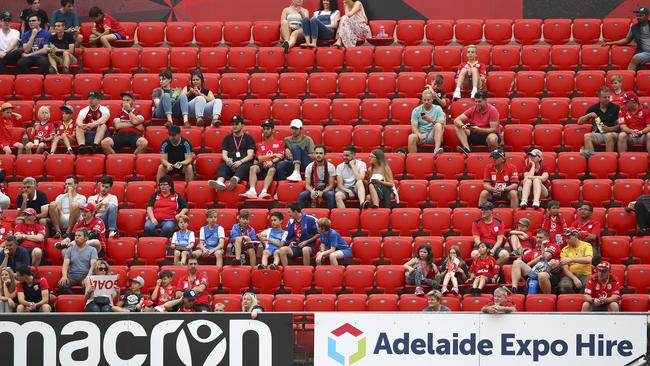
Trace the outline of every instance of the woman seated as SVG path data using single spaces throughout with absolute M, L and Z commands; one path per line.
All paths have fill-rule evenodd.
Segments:
M 251 314 L 251 318 L 254 319 L 260 314 L 258 313 L 264 312 L 264 308 L 258 304 L 257 298 L 254 292 L 245 292 L 242 297 L 242 312 L 249 313 Z
M 91 275 L 86 277 L 84 280 L 85 295 L 87 300 L 85 310 L 87 312 L 112 312 L 112 307 L 119 296 L 119 287 L 115 286 L 110 290 L 102 290 L 101 292 L 94 286 L 93 277 L 98 276 L 106 276 L 114 274 L 110 270 L 108 262 L 104 260 L 97 260 L 91 270 Z M 106 296 L 109 292 L 112 296 Z
M 312 47 L 316 47 L 318 39 L 325 40 L 331 40 L 335 38 L 340 15 L 338 9 L 337 1 L 321 0 L 320 3 L 319 10 L 315 11 L 313 18 L 302 18 L 302 30 L 305 40 L 305 46 Z
M 341 17 L 338 29 L 337 36 L 338 39 L 334 45 L 337 47 L 343 46 L 348 47 L 355 47 L 358 41 L 363 41 L 370 36 L 370 29 L 368 25 L 368 19 L 365 13 L 363 5 L 359 0 L 343 0 L 345 15 Z
M 219 123 L 222 107 L 222 101 L 214 96 L 213 92 L 205 87 L 205 79 L 201 71 L 197 70 L 191 73 L 191 84 L 184 87 L 181 91 L 180 102 L 181 111 L 184 116 L 195 117 L 197 126 L 204 126 L 203 117 L 211 118 L 211 125 Z
M 287 54 L 289 49 L 297 44 L 303 43 L 305 39 L 302 30 L 302 22 L 304 18 L 309 18 L 309 14 L 308 10 L 302 7 L 303 0 L 292 0 L 291 4 L 287 8 L 283 9 L 281 16 L 281 22 L 280 31 L 282 40 L 284 40 L 282 46 Z
M 375 148 L 369 155 L 370 163 L 370 167 L 368 170 L 368 175 L 370 178 L 368 185 L 369 199 L 364 203 L 363 208 L 375 208 L 380 206 L 380 202 L 382 207 L 390 208 L 392 195 L 396 193 L 392 172 L 386 161 L 385 155 L 383 151 Z
M 523 176 L 522 187 L 522 194 L 520 207 L 526 208 L 528 204 L 528 200 L 532 191 L 533 198 L 532 205 L 535 208 L 539 208 L 541 204 L 541 199 L 549 197 L 551 185 L 548 166 L 543 163 L 543 156 L 541 151 L 537 149 L 533 149 L 527 153 L 525 169 Z

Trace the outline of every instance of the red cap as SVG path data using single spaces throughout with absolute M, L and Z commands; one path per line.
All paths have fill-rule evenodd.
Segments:
M 601 261 L 596 267 L 598 271 L 609 271 L 610 269 L 610 263 L 606 261 Z
M 35 216 L 37 215 L 36 211 L 32 208 L 27 208 L 23 211 L 24 215 L 31 216 Z
M 96 210 L 96 206 L 92 203 L 88 202 L 82 206 L 81 209 L 81 210 L 86 211 L 94 211 Z
M 623 93 L 620 99 L 622 103 L 626 103 L 630 101 L 635 101 L 638 103 L 639 101 L 637 95 L 634 93 L 629 91 L 624 93 Z

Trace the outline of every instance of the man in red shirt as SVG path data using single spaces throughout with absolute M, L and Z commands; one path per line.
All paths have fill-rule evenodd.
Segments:
M 478 247 L 480 243 L 485 243 L 490 249 L 490 255 L 494 256 L 500 266 L 504 264 L 509 260 L 509 251 L 504 246 L 505 231 L 503 223 L 500 220 L 493 217 L 493 211 L 494 205 L 489 202 L 485 202 L 479 207 L 482 211 L 481 218 L 474 221 L 472 225 L 472 234 L 474 241 L 474 248 L 471 254 L 472 258 L 479 256 Z
M 270 120 L 266 120 L 262 123 L 263 133 L 263 141 L 257 144 L 256 155 L 256 163 L 251 166 L 249 172 L 249 190 L 240 196 L 243 198 L 253 198 L 267 199 L 271 198 L 267 191 L 274 179 L 277 169 L 276 164 L 284 159 L 284 143 L 274 138 L 274 123 Z M 263 187 L 258 197 L 256 190 L 256 185 L 258 178 L 258 174 L 265 174 Z
M 135 102 L 134 96 L 128 92 L 120 93 L 122 100 L 122 109 L 118 116 L 113 119 L 113 124 L 114 132 L 112 137 L 105 137 L 100 143 L 105 154 L 114 154 L 116 149 L 118 150 L 126 147 L 134 149 L 134 154 L 138 154 L 144 152 L 149 142 L 143 137 L 144 129 L 144 117 L 136 111 L 134 106 Z
M 620 109 L 618 122 L 621 131 L 618 136 L 618 152 L 626 152 L 629 144 L 646 144 L 647 151 L 650 152 L 650 140 L 647 136 L 650 131 L 650 111 L 645 107 L 640 106 L 638 98 L 633 92 L 626 92 L 621 97 L 621 101 L 624 106 Z
M 101 93 L 95 91 L 90 91 L 87 96 L 89 105 L 81 109 L 76 120 L 76 139 L 79 145 L 79 153 L 94 153 L 97 146 L 103 139 L 107 132 L 107 124 L 110 117 L 110 110 L 106 107 L 100 104 Z
M 480 311 L 484 313 L 495 314 L 511 313 L 516 311 L 516 306 L 512 301 L 508 299 L 508 291 L 504 287 L 500 287 L 494 290 L 493 299 L 486 304 Z
M 483 189 L 480 194 L 479 199 L 479 205 L 491 200 L 498 201 L 502 200 L 509 201 L 512 209 L 518 208 L 518 192 L 519 176 L 516 167 L 512 164 L 506 161 L 505 151 L 500 150 L 493 150 L 490 156 L 494 160 L 484 168 L 483 184 Z
M 106 232 L 104 222 L 99 218 L 95 216 L 96 206 L 92 203 L 86 203 L 81 208 L 81 219 L 78 220 L 71 231 L 72 235 L 69 237 L 56 244 L 56 248 L 61 249 L 67 248 L 74 240 L 74 233 L 76 233 L 79 228 L 86 228 L 88 231 L 91 239 L 87 240 L 86 244 L 95 248 L 99 257 L 105 257 L 106 241 Z
M 601 231 L 601 226 L 599 222 L 593 218 L 593 205 L 586 203 L 581 206 L 578 210 L 580 217 L 573 222 L 570 226 L 576 228 L 579 232 L 579 239 L 583 241 L 587 242 L 593 245 L 596 245 L 599 239 Z
M 89 43 L 94 46 L 98 41 L 106 48 L 112 48 L 110 42 L 117 40 L 124 40 L 128 38 L 125 30 L 116 19 L 107 14 L 104 14 L 102 9 L 96 6 L 89 9 L 89 17 L 95 21 L 92 28 L 92 33 L 89 38 Z
M 21 246 L 27 249 L 31 255 L 31 265 L 35 267 L 39 266 L 45 252 L 45 242 L 46 234 L 45 227 L 36 221 L 36 211 L 31 208 L 27 208 L 23 212 L 24 221 L 14 227 L 14 235 Z
M 619 312 L 619 305 L 621 284 L 615 277 L 610 274 L 610 262 L 603 261 L 597 265 L 597 274 L 592 275 L 588 280 L 585 286 L 585 301 L 582 307 L 582 312 L 600 311 Z
M 536 245 L 534 249 L 528 250 L 519 258 L 514 261 L 511 268 L 511 280 L 512 286 L 511 291 L 517 294 L 520 278 L 526 280 L 531 272 L 535 273 L 542 293 L 550 294 L 552 290 L 552 285 L 553 281 L 557 282 L 557 276 L 554 276 L 553 272 L 557 272 L 560 268 L 559 261 L 553 259 L 553 253 L 548 252 L 547 244 L 549 243 L 548 232 L 542 229 L 537 232 L 535 237 L 536 241 Z M 544 260 L 548 262 L 548 266 L 544 264 Z M 559 259 L 559 250 L 557 255 Z
M 192 290 L 196 295 L 194 306 L 194 310 L 197 312 L 210 312 L 210 295 L 207 289 L 208 279 L 206 275 L 198 271 L 198 259 L 194 257 L 189 257 L 187 263 L 189 268 L 187 275 L 183 277 L 179 280 L 175 297 L 180 298 L 184 296 L 186 290 Z
M 487 145 L 490 152 L 498 149 L 501 138 L 501 127 L 499 123 L 499 114 L 496 108 L 487 102 L 488 95 L 487 91 L 482 90 L 477 92 L 474 98 L 476 105 L 468 109 L 454 120 L 454 124 L 456 128 L 456 134 L 461 144 L 457 149 L 461 152 L 467 155 L 471 152 L 469 144 L 476 145 Z

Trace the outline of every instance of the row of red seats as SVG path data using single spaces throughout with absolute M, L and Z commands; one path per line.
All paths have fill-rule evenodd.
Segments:
M 419 297 L 409 294 L 404 294 L 400 296 L 388 294 L 342 294 L 337 296 L 332 294 L 311 294 L 307 295 L 287 294 L 272 295 L 268 294 L 257 294 L 258 303 L 267 311 L 284 312 L 360 311 L 397 311 L 420 312 L 428 305 L 425 297 Z M 518 312 L 580 312 L 584 301 L 584 296 L 579 294 L 545 295 L 539 294 L 526 296 L 517 293 L 508 297 L 514 302 Z M 480 297 L 474 297 L 466 296 L 461 299 L 454 297 L 443 297 L 441 303 L 454 311 L 480 311 L 490 298 L 486 295 Z M 86 300 L 84 295 L 59 295 L 56 300 L 56 312 L 83 312 Z M 621 303 L 623 312 L 647 312 L 650 308 L 650 304 L 647 295 L 633 294 L 624 294 Z M 242 296 L 238 294 L 215 294 L 212 299 L 213 304 L 222 303 L 226 312 L 240 312 Z

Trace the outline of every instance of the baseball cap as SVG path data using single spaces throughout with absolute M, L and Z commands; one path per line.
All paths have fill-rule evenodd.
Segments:
M 135 98 L 131 93 L 127 92 L 122 92 L 121 94 L 120 92 L 120 97 L 122 97 L 126 96 L 130 98 L 131 99 L 135 100 Z
M 7 11 L 0 13 L 0 21 L 11 21 L 12 17 L 11 13 Z
M 81 210 L 86 211 L 94 211 L 96 210 L 96 206 L 92 203 L 90 202 L 88 202 L 82 206 L 81 209 Z
M 23 211 L 24 215 L 32 216 L 36 216 L 37 215 L 36 211 L 32 208 L 27 208 Z
M 11 103 L 7 102 L 0 104 L 0 108 L 3 112 L 6 109 L 13 108 L 13 105 Z
M 526 153 L 529 155 L 533 156 L 542 157 L 543 156 L 541 151 L 538 149 L 533 149 Z
M 650 14 L 650 10 L 648 8 L 644 7 L 639 7 L 638 9 L 634 10 L 634 13 L 638 13 L 647 15 Z
M 274 128 L 274 122 L 272 120 L 268 119 L 262 122 L 261 127 L 263 128 L 267 127 Z
M 196 296 L 196 294 L 193 290 L 189 289 L 187 290 L 185 290 L 184 293 L 183 297 L 186 299 L 191 300 L 195 300 Z
M 177 135 L 181 133 L 181 130 L 179 126 L 178 126 L 173 125 L 168 127 L 168 134 L 173 135 Z
M 299 119 L 293 119 L 290 123 L 290 128 L 297 128 L 299 129 L 303 127 L 303 122 Z
M 579 235 L 579 231 L 575 228 L 574 227 L 570 227 L 566 229 L 565 230 L 565 235 L 568 236 L 577 236 Z
M 495 159 L 498 158 L 505 158 L 505 152 L 502 150 L 495 150 L 491 152 L 490 157 Z
M 529 219 L 525 218 L 520 218 L 522 219 L 518 220 L 518 224 L 520 224 L 529 227 L 531 223 Z
M 494 205 L 493 203 L 488 201 L 489 202 L 485 202 L 479 206 L 480 209 L 485 211 L 486 210 L 492 210 L 494 209 Z
M 597 270 L 600 271 L 609 271 L 610 269 L 610 263 L 606 261 L 601 261 L 596 267 Z
M 66 105 L 62 105 L 64 106 L 59 107 L 60 111 L 69 113 L 73 113 L 73 111 L 72 107 Z
M 623 94 L 620 98 L 620 99 L 622 103 L 626 103 L 630 101 L 636 101 L 638 104 L 638 98 L 636 94 L 632 92 L 629 91 L 624 93 Z
M 242 116 L 236 115 L 234 116 L 233 116 L 231 120 L 231 124 L 240 124 L 244 123 Z
M 101 98 L 101 94 L 99 92 L 95 91 L 91 91 L 87 94 L 87 98 L 95 98 L 99 99 Z
M 137 276 L 137 277 L 131 279 L 132 282 L 136 282 L 140 284 L 142 286 L 143 286 L 145 282 L 143 278 L 141 276 Z

